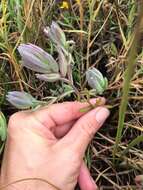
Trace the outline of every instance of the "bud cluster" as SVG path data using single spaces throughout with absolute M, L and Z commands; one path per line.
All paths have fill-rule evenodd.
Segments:
M 73 63 L 73 59 L 72 55 L 70 51 L 70 45 L 72 45 L 75 43 L 72 41 L 68 41 L 67 42 L 66 37 L 64 32 L 56 22 L 52 22 L 51 26 L 50 27 L 46 27 L 44 30 L 45 35 L 52 41 L 58 54 L 58 59 L 56 59 L 50 54 L 45 51 L 41 48 L 33 44 L 21 44 L 18 48 L 18 50 L 22 58 L 22 66 L 27 68 L 36 72 L 36 77 L 41 80 L 50 82 L 54 82 L 60 80 L 67 83 L 73 88 L 75 92 L 79 93 L 75 86 L 73 84 L 71 64 Z M 6 96 L 8 101 L 14 106 L 19 109 L 25 109 L 34 108 L 40 104 L 42 102 L 37 100 L 29 94 L 25 92 L 21 92 L 13 91 L 14 92 L 9 92 L 7 96 Z M 86 78 L 88 83 L 91 88 L 95 89 L 97 95 L 98 94 L 102 94 L 107 87 L 108 83 L 107 79 L 96 69 L 95 68 L 91 68 L 86 71 Z

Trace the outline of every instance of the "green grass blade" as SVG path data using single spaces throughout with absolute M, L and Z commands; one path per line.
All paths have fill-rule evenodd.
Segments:
M 136 145 L 142 142 L 143 142 L 143 135 L 141 135 L 137 137 L 132 141 L 131 140 L 131 144 L 130 142 L 127 147 L 121 154 L 123 157 L 129 150 L 130 149 Z
M 137 50 L 139 39 L 140 41 L 141 28 L 143 17 L 142 11 L 143 9 L 143 3 L 140 3 L 139 11 L 137 21 L 136 27 L 135 28 L 133 37 L 131 46 L 128 54 L 126 64 L 127 62 L 127 68 L 124 75 L 124 80 L 122 93 L 123 93 L 121 102 L 120 106 L 119 113 L 118 127 L 116 137 L 115 144 L 113 152 L 113 157 L 115 160 L 115 156 L 118 151 L 120 140 L 121 142 L 123 127 L 124 129 L 124 123 L 127 106 L 128 100 L 128 96 L 130 87 L 130 83 L 133 75 L 136 61 L 137 57 Z

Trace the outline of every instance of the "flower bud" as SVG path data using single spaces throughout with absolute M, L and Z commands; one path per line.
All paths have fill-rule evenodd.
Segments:
M 40 101 L 36 100 L 34 97 L 27 93 L 26 92 L 12 91 L 13 92 L 8 92 L 7 96 L 6 94 L 7 101 L 11 103 L 14 106 L 19 109 L 26 109 L 33 108 L 39 105 L 40 103 Z
M 4 115 L 0 110 L 0 137 L 2 141 L 5 141 L 6 140 L 7 132 L 7 125 L 6 120 Z
M 65 48 L 66 50 L 67 44 L 65 34 L 58 24 L 57 23 L 53 21 L 50 27 L 46 27 L 44 30 L 45 35 L 49 37 L 56 45 L 59 45 Z
M 86 73 L 86 78 L 90 87 L 96 90 L 96 93 L 100 95 L 104 93 L 103 92 L 107 89 L 108 83 L 108 81 L 106 77 L 103 77 L 102 73 L 98 70 L 94 68 L 91 68 L 87 70 Z
M 43 80 L 49 82 L 53 82 L 57 81 L 61 79 L 61 77 L 59 73 L 51 73 L 49 74 L 36 74 L 36 77 L 41 80 Z
M 58 72 L 59 69 L 58 64 L 51 55 L 46 52 L 41 48 L 35 45 L 31 44 L 21 44 L 18 48 L 18 50 L 20 54 L 22 57 L 22 62 L 23 66 L 27 67 L 27 68 L 37 72 L 44 73 L 49 73 L 54 72 L 54 73 Z
M 66 56 L 63 50 L 63 49 L 58 46 L 57 49 L 57 50 L 59 54 L 58 58 L 59 62 L 59 65 L 61 76 L 64 77 L 66 76 L 68 68 L 69 60 L 68 61 L 69 57 L 67 56 Z

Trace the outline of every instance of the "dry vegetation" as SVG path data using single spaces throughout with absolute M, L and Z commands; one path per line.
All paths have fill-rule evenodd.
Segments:
M 1 0 L 0 5 L 0 106 L 1 110 L 7 118 L 17 110 L 8 103 L 5 98 L 8 91 L 17 90 L 24 90 L 40 100 L 45 100 L 50 101 L 54 98 L 54 101 L 76 100 L 77 96 L 73 93 L 68 93 L 69 89 L 68 85 L 62 84 L 60 82 L 52 83 L 41 82 L 35 78 L 34 72 L 21 68 L 20 57 L 17 51 L 17 46 L 21 43 L 33 43 L 41 47 L 48 52 L 54 52 L 52 45 L 44 35 L 43 28 L 48 25 L 49 26 L 52 20 L 57 21 L 66 34 L 67 39 L 76 41 L 73 50 L 74 62 L 72 70 L 76 88 L 86 97 L 88 86 L 85 82 L 85 72 L 90 66 L 94 66 L 100 70 L 108 79 L 109 83 L 108 89 L 103 94 L 107 99 L 107 104 L 111 106 L 111 115 L 103 128 L 99 131 L 90 145 L 86 153 L 85 159 L 97 184 L 104 190 L 121 189 L 129 190 L 138 189 L 143 189 L 143 181 L 135 182 L 135 177 L 143 174 L 143 48 L 142 37 L 138 44 L 136 64 L 132 70 L 133 74 L 130 84 L 130 89 L 128 97 L 128 103 L 123 97 L 125 81 L 123 82 L 125 77 L 124 73 L 129 64 L 128 62 L 131 48 L 133 48 L 132 42 L 133 42 L 134 27 L 137 21 L 138 11 L 138 4 L 136 0 L 82 0 L 69 1 L 66 5 L 66 1 L 50 0 L 8 0 Z M 124 127 L 121 134 L 121 139 L 117 140 L 117 125 L 119 128 L 119 112 L 121 101 L 128 105 L 124 115 L 125 119 L 124 123 Z M 115 152 L 115 141 L 118 147 Z M 135 62 L 134 56 L 131 61 Z

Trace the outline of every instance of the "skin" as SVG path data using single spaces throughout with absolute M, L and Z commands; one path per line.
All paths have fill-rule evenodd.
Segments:
M 54 190 L 58 189 L 65 190 L 73 190 L 78 182 L 80 186 L 81 190 L 96 190 L 97 187 L 90 175 L 89 171 L 83 161 L 83 158 L 87 147 L 93 137 L 97 131 L 102 125 L 110 113 L 104 106 L 101 106 L 92 110 L 87 113 L 80 112 L 80 108 L 84 108 L 89 105 L 87 103 L 73 102 L 66 102 L 64 103 L 56 104 L 33 111 L 24 111 L 16 113 L 10 118 L 8 126 L 8 135 L 1 172 L 1 186 L 21 179 L 30 178 L 38 178 L 46 180 L 56 186 L 57 188 L 39 180 L 24 181 L 8 186 L 5 190 L 34 190 L 32 189 L 41 190 L 45 189 Z M 92 99 L 91 102 L 93 105 L 96 101 L 96 99 Z M 102 99 L 102 104 L 104 105 L 106 99 Z

